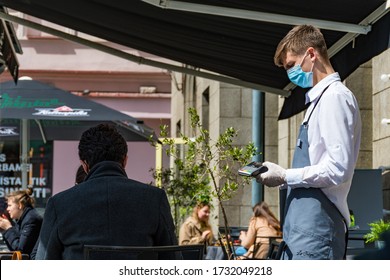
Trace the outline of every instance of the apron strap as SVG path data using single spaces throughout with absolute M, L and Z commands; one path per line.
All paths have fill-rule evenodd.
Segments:
M 313 108 L 310 113 L 308 119 L 302 124 L 306 126 L 308 123 L 310 119 L 313 112 L 320 100 L 323 95 L 323 93 L 327 90 L 330 85 L 330 84 L 326 87 L 325 88 L 320 95 L 316 103 L 315 103 Z

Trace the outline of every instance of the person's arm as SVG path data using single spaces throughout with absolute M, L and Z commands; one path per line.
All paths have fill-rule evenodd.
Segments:
M 256 239 L 257 232 L 255 227 L 256 221 L 255 217 L 254 219 L 253 217 L 250 222 L 248 227 L 248 231 L 244 234 L 239 236 L 242 237 L 241 242 L 241 246 L 246 247 L 244 248 L 249 249 L 254 243 Z
M 159 210 L 159 223 L 155 238 L 155 246 L 177 245 L 177 239 L 175 233 L 175 229 L 169 203 L 165 192 L 166 191 L 161 190 L 161 195 L 159 205 L 160 205 Z
M 50 198 L 46 207 L 42 225 L 38 241 L 38 247 L 35 259 L 39 260 L 52 259 L 62 259 L 63 247 L 60 241 L 58 236 L 57 221 L 57 213 L 56 213 L 54 197 Z
M 309 130 L 311 125 L 319 132 L 311 136 L 316 138 L 315 142 L 309 139 L 311 145 L 309 149 L 316 149 L 320 152 L 316 154 L 317 158 L 311 158 L 312 165 L 300 168 L 285 169 L 278 165 L 270 162 L 264 162 L 263 165 L 267 167 L 268 171 L 255 176 L 257 181 L 270 187 L 274 187 L 279 186 L 284 187 L 285 183 L 292 188 L 309 187 L 330 187 L 339 185 L 352 179 L 359 149 L 361 128 L 360 114 L 353 94 L 341 84 L 339 83 L 329 88 L 325 93 L 316 109 L 318 113 L 317 117 L 318 123 L 309 123 Z
M 357 138 L 355 137 L 360 137 L 360 126 L 360 121 L 358 109 L 355 106 L 353 96 L 348 96 L 344 93 L 325 92 L 318 107 L 318 117 L 317 115 L 320 136 L 319 134 L 320 143 L 312 143 L 312 145 L 322 145 L 325 151 L 320 159 L 313 159 L 313 161 L 318 163 L 303 168 L 289 169 L 286 172 L 286 180 L 288 185 L 293 188 L 300 187 L 312 187 L 335 186 L 345 182 L 351 179 L 353 175 L 357 153 L 355 150 Z M 332 87 L 328 90 L 337 90 Z
M 184 223 L 181 227 L 179 233 L 179 245 L 188 245 L 190 241 L 191 237 L 191 233 L 190 229 L 187 224 L 188 223 Z
M 177 245 L 177 239 L 175 233 L 175 229 L 168 200 L 165 191 L 158 189 L 161 193 L 160 197 L 159 206 L 159 222 L 157 230 L 155 235 L 154 242 L 154 246 L 164 246 Z M 174 252 L 160 252 L 157 259 L 166 259 L 164 260 L 173 259 L 182 259 L 181 253 L 178 251 Z
M 181 227 L 179 233 L 179 244 L 182 245 L 200 244 L 207 243 L 212 242 L 213 238 L 212 234 L 210 230 L 206 230 L 203 232 L 192 223 L 190 222 L 185 222 Z
M 208 231 L 207 229 L 208 234 L 207 232 L 205 239 L 206 237 L 206 245 L 212 245 L 214 242 L 215 241 L 213 233 L 211 227 Z M 202 233 L 205 234 L 206 230 L 205 232 Z
M 38 237 L 41 226 L 42 221 L 36 217 L 25 217 L 26 221 L 22 222 L 20 231 L 16 226 L 11 227 L 4 232 L 3 236 L 10 250 L 17 251 L 21 251 L 22 253 L 31 254 L 32 251 Z
M 36 242 L 32 251 L 30 255 L 30 259 L 33 260 L 37 259 L 36 258 L 37 251 L 38 249 L 39 242 L 37 239 L 37 242 Z
M 204 242 L 204 240 L 201 235 L 195 236 L 194 236 L 191 224 L 187 223 L 184 223 L 180 229 L 179 234 L 179 244 L 182 245 L 196 244 L 200 244 Z

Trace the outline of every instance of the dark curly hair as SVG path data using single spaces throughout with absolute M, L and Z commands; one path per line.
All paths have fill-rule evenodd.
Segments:
M 105 124 L 100 124 L 87 130 L 82 134 L 78 147 L 80 160 L 85 161 L 88 165 L 90 169 L 96 164 L 103 161 L 114 161 L 122 164 L 127 154 L 128 149 L 127 144 L 125 140 L 122 135 L 118 132 L 114 126 L 110 124 L 104 123 Z

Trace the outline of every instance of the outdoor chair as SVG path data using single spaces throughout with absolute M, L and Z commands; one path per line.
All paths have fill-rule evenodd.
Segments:
M 274 259 L 279 259 L 281 255 L 281 249 L 279 253 L 279 248 L 283 241 L 281 236 L 256 236 L 255 242 L 253 246 L 253 252 L 251 257 L 241 256 L 240 259 L 247 260 L 258 260 L 260 259 L 255 257 L 262 243 L 256 241 L 260 238 L 268 238 L 269 240 L 269 247 L 267 255 L 264 259 L 269 259 L 267 260 Z
M 236 259 L 236 256 L 234 250 L 234 246 L 229 242 L 231 241 L 227 242 L 224 238 L 219 237 L 218 240 L 220 244 L 221 250 L 222 248 L 223 258 L 225 260 L 232 260 Z
M 95 260 L 154 260 L 165 259 L 188 260 L 199 260 L 203 259 L 204 249 L 204 245 L 183 245 L 161 246 L 118 246 L 96 245 L 84 245 L 84 259 Z
M 277 239 L 273 238 L 270 240 L 268 253 L 266 259 L 271 260 L 280 260 L 285 244 L 285 243 L 281 238 Z

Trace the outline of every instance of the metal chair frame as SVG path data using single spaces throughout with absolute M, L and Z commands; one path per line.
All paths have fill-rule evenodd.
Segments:
M 261 245 L 261 242 L 255 242 L 260 238 L 268 238 L 269 240 L 269 247 L 267 255 L 265 259 L 276 259 L 280 258 L 281 253 L 279 249 L 279 245 L 283 242 L 281 236 L 256 236 L 255 241 L 253 245 L 253 248 L 252 257 L 245 257 L 241 256 L 241 259 L 252 260 L 258 260 L 258 258 L 254 258 Z
M 112 256 L 108 259 L 116 259 L 113 256 L 121 254 L 132 254 L 136 259 L 143 260 L 159 259 L 159 253 L 176 253 L 175 259 L 196 259 L 200 260 L 203 259 L 204 253 L 204 244 L 196 245 L 182 245 L 160 246 L 120 246 L 98 245 L 84 245 L 84 259 L 94 259 L 93 256 L 94 253 L 107 253 L 107 256 Z

